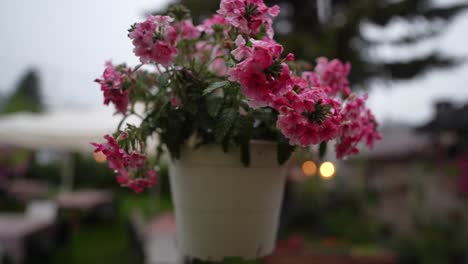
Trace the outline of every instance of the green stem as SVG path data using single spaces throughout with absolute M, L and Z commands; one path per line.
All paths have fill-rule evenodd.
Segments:
M 124 122 L 127 118 L 129 115 L 124 115 L 124 116 L 121 120 L 118 125 L 117 131 L 120 131 L 121 127 L 122 126 Z
M 132 73 L 134 73 L 145 64 L 140 64 L 136 66 L 135 67 L 132 71 Z

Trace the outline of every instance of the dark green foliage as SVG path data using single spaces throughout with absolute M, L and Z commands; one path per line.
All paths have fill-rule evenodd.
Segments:
M 319 146 L 319 156 L 321 159 L 325 156 L 327 149 L 327 142 L 323 141 L 325 142 L 321 142 Z
M 414 263 L 415 260 L 419 260 L 419 263 L 429 264 L 446 263 L 463 263 L 465 247 L 465 244 L 462 229 L 463 231 L 463 224 L 451 221 L 445 221 L 424 219 L 426 222 L 416 221 L 415 228 L 415 235 L 406 237 L 397 241 L 398 243 L 394 248 L 401 254 L 401 264 Z
M 38 74 L 35 70 L 29 70 L 23 76 L 13 92 L 6 100 L 3 111 L 5 113 L 10 113 L 22 111 L 36 112 L 40 112 L 43 108 L 40 90 L 40 84 Z
M 227 81 L 220 81 L 211 84 L 203 91 L 203 95 L 206 95 L 211 93 L 217 89 L 225 87 L 231 82 Z
M 274 111 L 251 110 L 240 92 L 239 84 L 227 81 L 221 81 L 219 77 L 214 76 L 202 66 L 190 60 L 182 64 L 186 67 L 182 69 L 171 69 L 163 73 L 153 74 L 142 72 L 137 74 L 133 83 L 128 87 L 132 91 L 130 97 L 132 102 L 139 100 L 146 102 L 146 115 L 140 127 L 128 126 L 118 130 L 125 130 L 129 138 L 119 140 L 120 146 L 126 150 L 136 150 L 141 152 L 145 147 L 145 139 L 154 133 L 158 134 L 161 142 L 175 159 L 180 158 L 182 146 L 186 144 L 190 137 L 195 138 L 196 145 L 207 144 L 218 144 L 227 152 L 231 146 L 241 147 L 241 159 L 244 165 L 248 165 L 250 160 L 249 153 L 249 145 L 252 138 L 275 140 L 277 131 L 274 125 L 277 115 Z M 170 101 L 176 95 L 180 101 L 180 106 L 174 106 Z M 260 128 L 254 136 L 254 120 L 257 120 Z M 118 137 L 121 131 L 117 131 L 114 137 Z M 131 111 L 130 115 L 136 113 Z M 157 86 L 156 91 L 153 86 Z
M 82 188 L 87 188 L 91 187 L 96 188 L 109 188 L 109 186 L 113 186 L 119 188 L 115 183 L 115 174 L 111 169 L 110 171 L 106 164 L 99 164 L 92 158 L 91 154 L 85 156 L 80 154 L 73 154 L 72 158 L 73 160 L 73 176 L 74 174 L 73 184 L 77 189 Z M 58 186 L 62 183 L 61 168 L 62 170 L 62 160 L 60 159 L 47 165 L 38 163 L 37 159 L 34 156 L 30 163 L 29 168 L 24 177 L 31 179 L 49 182 L 53 185 Z
M 277 160 L 279 164 L 283 164 L 284 163 L 288 160 L 295 149 L 295 146 L 290 145 L 288 140 L 281 134 L 278 135 L 277 155 Z
M 229 133 L 235 122 L 238 115 L 239 114 L 235 111 L 237 110 L 227 108 L 222 110 L 221 113 L 219 122 L 215 130 L 215 137 L 217 142 L 220 143 L 224 141 L 226 137 Z
M 276 40 L 284 45 L 287 52 L 293 52 L 299 60 L 313 61 L 320 56 L 345 60 L 352 62 L 353 68 L 350 78 L 352 85 L 359 87 L 365 85 L 371 80 L 377 79 L 384 80 L 403 80 L 413 78 L 433 69 L 446 68 L 458 65 L 461 61 L 457 58 L 447 55 L 442 55 L 438 49 L 421 57 L 407 58 L 403 61 L 377 61 L 369 59 L 371 50 L 379 44 L 388 43 L 396 45 L 409 44 L 416 44 L 428 39 L 436 37 L 447 27 L 453 18 L 468 7 L 468 3 L 462 3 L 449 6 L 439 7 L 433 6 L 430 0 L 404 0 L 398 1 L 376 0 L 329 0 L 331 15 L 324 21 L 319 20 L 316 0 L 297 0 L 293 1 L 281 0 L 264 0 L 268 5 L 279 4 L 282 9 L 282 13 L 276 20 Z M 365 23 L 381 26 L 386 26 L 396 18 L 408 22 L 407 32 L 399 38 L 391 41 L 371 40 L 362 35 L 361 26 Z M 219 7 L 219 0 L 208 0 L 204 1 L 192 0 L 178 0 L 191 10 L 196 22 L 200 22 L 205 18 L 214 13 Z M 427 21 L 431 26 L 425 31 L 415 30 L 420 21 Z
M 175 18 L 177 21 L 181 21 L 185 19 L 189 19 L 190 17 L 190 10 L 184 6 L 182 5 L 173 5 L 169 7 L 167 14 L 168 15 Z
M 171 210 L 172 206 L 171 202 L 163 197 L 144 195 L 135 195 L 129 192 L 120 191 L 114 193 L 117 201 L 119 210 L 117 216 L 109 222 L 97 223 L 73 225 L 68 243 L 62 244 L 54 253 L 50 261 L 39 258 L 32 259 L 31 263 L 41 264 L 46 263 L 61 264 L 65 263 L 70 264 L 84 264 L 99 263 L 104 259 L 108 262 L 114 264 L 142 264 L 145 262 L 138 258 L 131 249 L 131 239 L 128 227 L 130 219 L 135 212 L 142 212 L 145 222 L 149 221 L 159 214 Z
M 236 130 L 238 131 L 239 135 L 238 143 L 239 143 L 241 151 L 241 159 L 242 163 L 246 166 L 249 166 L 250 162 L 250 141 L 252 137 L 253 128 L 254 120 L 251 116 L 240 116 L 237 123 L 236 124 Z

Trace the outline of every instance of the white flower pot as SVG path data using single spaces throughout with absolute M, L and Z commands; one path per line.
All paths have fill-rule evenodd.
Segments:
M 249 167 L 245 167 L 241 164 L 239 151 L 232 149 L 227 153 L 223 153 L 220 146 L 203 146 L 197 149 L 185 148 L 182 153 L 180 160 L 173 160 L 169 168 L 172 194 L 175 206 L 178 246 L 184 255 L 204 260 L 220 260 L 227 257 L 241 257 L 245 259 L 252 259 L 261 257 L 269 254 L 273 251 L 277 234 L 280 211 L 286 176 L 285 167 L 277 165 L 276 152 L 276 144 L 262 141 L 251 141 L 251 159 Z

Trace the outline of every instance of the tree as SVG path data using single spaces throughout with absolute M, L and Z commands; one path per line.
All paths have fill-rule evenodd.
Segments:
M 323 56 L 351 61 L 354 66 L 350 78 L 353 83 L 361 86 L 367 84 L 371 80 L 405 80 L 413 78 L 433 69 L 447 68 L 458 65 L 462 60 L 451 56 L 441 54 L 439 50 L 435 50 L 420 57 L 413 57 L 403 61 L 377 61 L 370 58 L 372 48 L 384 43 L 395 46 L 414 45 L 435 37 L 439 36 L 450 23 L 456 15 L 468 8 L 468 3 L 463 3 L 442 7 L 433 5 L 431 0 L 403 0 L 397 1 L 381 0 L 264 0 L 269 5 L 278 4 L 282 9 L 282 14 L 276 19 L 275 24 L 277 34 L 276 39 L 284 44 L 286 51 L 295 53 L 297 58 L 312 61 L 319 56 Z M 361 29 L 363 25 L 368 24 L 385 27 L 397 18 L 405 22 L 407 34 L 402 34 L 399 38 L 389 41 L 370 39 L 364 35 Z M 199 22 L 217 10 L 219 5 L 219 0 L 179 0 L 179 2 L 187 6 L 192 12 L 195 22 Z M 416 30 L 421 27 L 421 22 L 428 23 L 428 27 L 424 30 Z
M 4 113 L 9 113 L 21 111 L 40 112 L 43 108 L 40 90 L 40 83 L 39 79 L 38 74 L 34 69 L 29 69 L 23 76 L 20 80 L 12 94 L 6 99 L 3 110 Z

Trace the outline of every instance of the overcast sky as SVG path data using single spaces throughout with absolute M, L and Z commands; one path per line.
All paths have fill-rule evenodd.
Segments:
M 93 83 L 94 79 L 102 73 L 104 62 L 110 59 L 116 63 L 126 62 L 131 65 L 137 65 L 138 61 L 133 54 L 131 44 L 126 35 L 131 24 L 144 18 L 147 11 L 163 6 L 168 0 L 6 0 L 0 0 L 0 63 L 0 93 L 4 94 L 10 91 L 26 69 L 33 66 L 40 70 L 44 97 L 49 108 L 56 109 L 67 107 L 99 107 L 102 102 L 102 95 L 97 84 Z
M 9 93 L 24 71 L 31 66 L 40 70 L 44 98 L 49 108 L 53 110 L 70 107 L 79 108 L 94 108 L 101 107 L 102 97 L 98 85 L 91 82 L 102 73 L 104 60 L 112 59 L 115 63 L 126 62 L 133 66 L 139 63 L 133 55 L 131 43 L 125 35 L 130 24 L 143 18 L 145 12 L 165 5 L 167 0 L 45 0 L 38 1 L 26 0 L 1 0 L 0 5 L 0 68 L 1 73 L 0 84 L 0 94 L 4 95 Z M 468 64 L 454 70 L 429 73 L 424 77 L 405 83 L 394 83 L 391 88 L 375 84 L 370 93 L 370 105 L 380 120 L 404 121 L 418 124 L 429 118 L 432 113 L 432 102 L 438 98 L 450 98 L 459 102 L 468 101 Z M 394 49 L 383 46 L 376 51 L 376 56 L 389 59 L 409 54 L 422 53 L 433 48 L 442 48 L 451 54 L 468 55 L 468 12 L 457 17 L 440 39 L 411 49 Z M 396 22 L 394 26 L 384 31 L 371 28 L 366 29 L 369 33 L 384 38 L 390 38 L 404 27 Z

